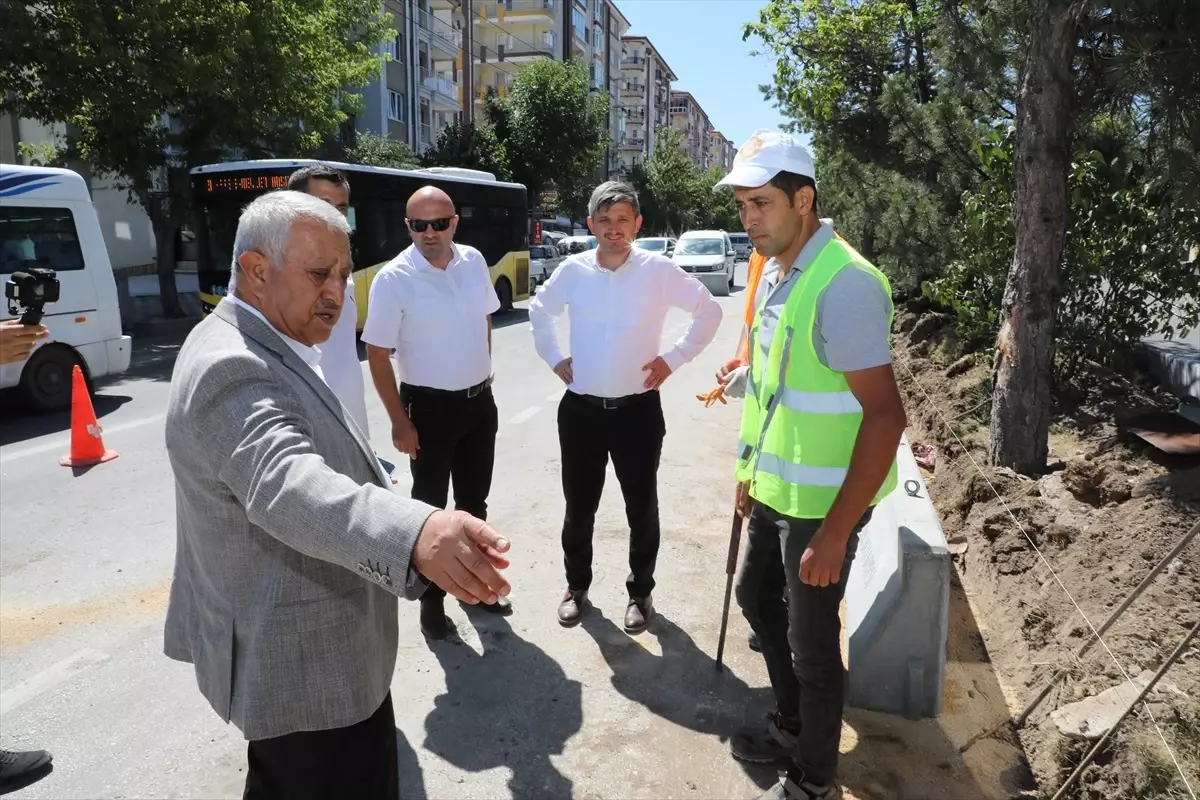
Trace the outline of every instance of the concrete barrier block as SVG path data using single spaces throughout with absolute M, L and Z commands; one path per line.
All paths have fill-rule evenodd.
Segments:
M 951 571 L 951 558 L 938 516 L 905 436 L 898 450 L 898 487 L 877 506 L 872 519 L 861 535 L 857 555 L 848 580 L 846 596 L 849 643 L 849 704 L 855 707 L 905 716 L 914 719 L 939 716 L 946 662 Z

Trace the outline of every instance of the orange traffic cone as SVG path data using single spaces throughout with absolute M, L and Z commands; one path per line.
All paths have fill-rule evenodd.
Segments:
M 90 395 L 80 366 L 75 364 L 73 371 L 71 422 L 71 449 L 69 454 L 62 457 L 59 462 L 63 466 L 82 467 L 95 465 L 113 460 L 120 455 L 115 451 L 106 449 L 102 441 L 101 430 L 94 411 Z

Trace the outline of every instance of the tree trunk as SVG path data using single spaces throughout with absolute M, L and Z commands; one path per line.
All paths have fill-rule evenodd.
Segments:
M 1002 302 L 1000 334 L 997 341 L 998 359 L 992 405 L 990 463 L 1028 474 L 1042 472 L 1047 464 L 1050 417 L 1057 279 L 1067 224 L 1067 178 L 1071 146 L 1073 93 L 1072 63 L 1076 46 L 1078 23 L 1089 0 L 1036 0 L 1030 24 L 1024 72 L 1017 102 L 1017 136 L 1015 166 L 1016 247 Z
M 180 226 L 164 215 L 155 219 L 153 228 L 156 240 L 156 258 L 163 317 L 168 318 L 180 318 L 184 316 L 179 300 L 176 281 L 175 240 Z

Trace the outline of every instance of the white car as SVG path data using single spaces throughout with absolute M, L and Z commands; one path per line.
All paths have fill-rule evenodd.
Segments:
M 644 237 L 635 240 L 633 244 L 640 249 L 663 254 L 669 257 L 672 255 L 677 241 L 672 237 Z
M 679 237 L 672 257 L 676 264 L 686 271 L 695 275 L 714 295 L 725 296 L 729 294 L 734 282 L 735 250 L 727 234 L 722 231 L 688 231 Z
M 539 286 L 545 283 L 550 277 L 563 259 L 556 246 L 549 244 L 531 245 L 529 249 L 530 255 L 530 289 L 531 293 Z

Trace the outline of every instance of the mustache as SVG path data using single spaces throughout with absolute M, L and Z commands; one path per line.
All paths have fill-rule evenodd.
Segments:
M 339 311 L 342 306 L 331 300 L 323 299 L 318 303 L 317 310 L 320 311 Z

